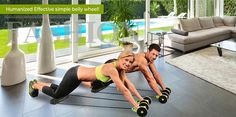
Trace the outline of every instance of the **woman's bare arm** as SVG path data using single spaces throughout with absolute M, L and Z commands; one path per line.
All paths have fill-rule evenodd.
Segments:
M 119 90 L 124 96 L 128 102 L 129 102 L 136 108 L 140 107 L 139 106 L 132 96 L 130 92 L 125 86 L 121 80 L 119 76 L 119 74 L 117 70 L 117 69 L 111 67 L 107 67 L 110 65 L 104 65 L 104 66 L 103 70 L 104 68 L 106 73 L 110 78 L 111 76 L 112 81 L 114 82 L 116 86 Z
M 123 78 L 125 79 L 125 83 L 127 84 L 127 87 L 130 91 L 132 93 L 140 100 L 144 100 L 143 99 L 142 97 L 133 84 L 127 77 Z

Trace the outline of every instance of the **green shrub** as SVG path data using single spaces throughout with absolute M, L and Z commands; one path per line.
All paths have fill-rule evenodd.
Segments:
M 224 0 L 224 15 L 229 16 L 236 16 L 236 6 L 235 8 L 236 4 L 236 1 L 234 0 Z

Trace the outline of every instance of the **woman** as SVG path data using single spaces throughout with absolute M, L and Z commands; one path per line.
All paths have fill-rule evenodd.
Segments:
M 110 81 L 111 79 L 115 84 L 116 86 L 126 99 L 126 100 L 132 104 L 134 108 L 131 109 L 136 110 L 140 107 L 136 101 L 135 101 L 131 94 L 131 92 L 136 95 L 139 99 L 139 100 L 143 100 L 143 99 L 134 86 L 127 78 L 125 74 L 125 70 L 127 70 L 131 65 L 134 61 L 134 55 L 132 51 L 126 50 L 120 53 L 117 61 L 111 63 L 103 64 L 99 66 L 96 67 L 92 67 L 78 66 L 70 68 L 66 73 L 59 86 L 54 84 L 45 83 L 36 81 L 30 81 L 29 86 L 29 93 L 32 97 L 37 96 L 38 90 L 42 91 L 44 93 L 49 96 L 53 97 L 55 99 L 59 99 L 64 97 L 71 93 L 74 89 L 78 87 L 82 81 L 87 82 L 92 82 L 96 80 L 99 80 L 105 83 Z M 36 93 L 36 96 L 31 94 Z M 123 85 L 126 84 L 127 86 Z

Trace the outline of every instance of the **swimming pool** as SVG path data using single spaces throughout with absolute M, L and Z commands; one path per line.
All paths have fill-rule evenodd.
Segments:
M 71 33 L 71 26 L 69 25 L 62 25 L 58 26 L 51 26 L 52 36 L 63 36 L 70 35 Z M 103 22 L 100 26 L 101 30 L 104 31 L 111 31 L 115 29 L 115 24 L 111 22 Z M 133 29 L 139 29 L 144 28 L 145 24 L 145 22 L 143 21 L 132 21 L 133 27 Z M 86 27 L 85 23 L 78 25 L 78 29 L 77 33 L 84 34 L 82 33 L 86 33 Z M 41 27 L 39 27 L 35 29 L 35 37 L 38 38 L 40 37 L 41 31 Z M 157 25 L 157 22 L 150 22 L 150 25 Z

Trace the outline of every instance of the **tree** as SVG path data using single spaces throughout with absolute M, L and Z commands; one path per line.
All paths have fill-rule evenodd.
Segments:
M 150 8 L 151 16 L 152 17 L 156 18 L 158 15 L 158 11 L 157 13 L 158 9 L 160 9 L 160 3 L 159 5 L 157 1 L 152 1 L 151 4 Z
M 187 13 L 188 7 L 188 0 L 176 0 L 177 7 L 177 11 L 178 13 L 177 14 L 184 12 Z

